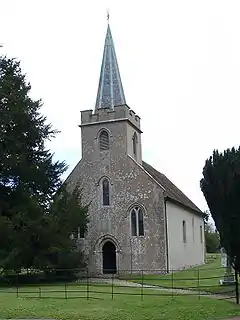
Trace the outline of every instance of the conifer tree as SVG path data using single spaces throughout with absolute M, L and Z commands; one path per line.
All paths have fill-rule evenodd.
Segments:
M 239 236 L 240 230 L 240 148 L 237 149 L 233 148 L 232 149 L 228 149 L 221 153 L 214 149 L 213 155 L 207 160 L 203 169 L 203 177 L 200 182 L 201 188 L 206 200 L 218 232 L 219 232 L 221 244 L 225 249 L 232 262 L 233 267 L 240 273 L 240 240 Z
M 61 176 L 66 169 L 65 162 L 54 161 L 51 152 L 45 148 L 46 141 L 53 138 L 57 133 L 50 124 L 46 124 L 46 119 L 40 112 L 42 102 L 33 100 L 30 95 L 31 85 L 26 81 L 26 77 L 22 72 L 18 61 L 4 57 L 0 57 L 0 268 L 44 267 L 51 263 L 49 252 L 54 252 L 53 242 L 57 252 L 71 252 L 72 245 L 69 241 L 70 228 L 74 228 L 74 224 L 79 222 L 74 215 L 78 216 L 78 212 L 81 211 L 82 205 L 75 202 L 72 208 L 64 212 L 68 219 L 67 233 L 62 231 L 58 234 L 53 233 L 58 228 L 55 224 L 63 222 L 56 215 L 61 215 L 61 207 L 59 212 L 54 211 L 53 204 L 54 196 L 62 185 Z M 76 198 L 76 194 L 69 195 L 67 200 Z M 85 219 L 83 224 L 88 223 Z M 67 196 L 66 192 L 63 198 Z

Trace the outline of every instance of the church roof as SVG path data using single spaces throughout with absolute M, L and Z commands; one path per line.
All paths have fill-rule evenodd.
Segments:
M 175 185 L 163 174 L 155 169 L 150 165 L 143 161 L 142 163 L 143 167 L 158 183 L 162 185 L 162 187 L 166 190 L 165 193 L 165 197 L 171 201 L 171 200 L 176 203 L 180 204 L 187 208 L 188 208 L 199 214 L 203 213 L 202 212 L 182 191 Z
M 101 69 L 98 90 L 96 102 L 95 110 L 103 108 L 109 108 L 113 110 L 114 106 L 126 104 L 125 97 L 122 84 L 119 70 L 116 55 L 112 36 L 109 24 L 108 24 L 106 36 L 105 41 L 104 50 Z

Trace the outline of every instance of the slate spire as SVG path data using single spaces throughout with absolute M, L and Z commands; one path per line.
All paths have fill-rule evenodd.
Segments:
M 108 24 L 106 36 L 105 41 L 100 77 L 97 96 L 95 110 L 105 108 L 114 109 L 114 106 L 126 104 L 123 88 L 120 75 L 113 41 L 109 24 Z

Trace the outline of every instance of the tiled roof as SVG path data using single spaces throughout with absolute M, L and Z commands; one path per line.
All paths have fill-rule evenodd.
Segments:
M 142 164 L 144 169 L 165 189 L 165 197 L 174 202 L 176 202 L 194 211 L 199 214 L 203 213 L 202 212 L 182 191 L 168 179 L 165 175 L 161 173 L 145 162 L 143 160 Z
M 120 75 L 113 41 L 111 33 L 110 26 L 108 25 L 105 41 L 104 50 L 101 69 L 100 76 L 99 84 L 96 102 L 95 110 L 103 108 L 109 108 L 113 110 L 114 106 L 127 104 L 126 103 L 123 88 Z

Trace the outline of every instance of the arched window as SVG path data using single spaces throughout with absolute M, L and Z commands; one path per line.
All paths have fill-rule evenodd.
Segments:
M 110 203 L 110 189 L 109 180 L 106 178 L 104 178 L 102 182 L 102 198 L 103 204 L 104 206 L 108 206 Z
M 144 236 L 144 228 L 143 213 L 143 209 L 139 206 L 134 206 L 131 210 L 131 228 L 132 236 Z
M 202 226 L 200 226 L 200 242 L 203 243 L 203 235 Z
M 107 150 L 109 150 L 109 135 L 107 131 L 106 130 L 102 130 L 99 135 L 99 143 L 100 151 Z
M 138 140 L 136 132 L 135 131 L 132 139 L 133 141 L 133 153 L 135 157 L 137 154 L 137 144 Z
M 193 238 L 193 242 L 195 242 L 195 228 L 194 217 L 192 217 L 192 230 Z
M 186 228 L 186 224 L 185 220 L 183 220 L 182 225 L 183 238 L 183 242 L 186 243 L 187 241 Z

